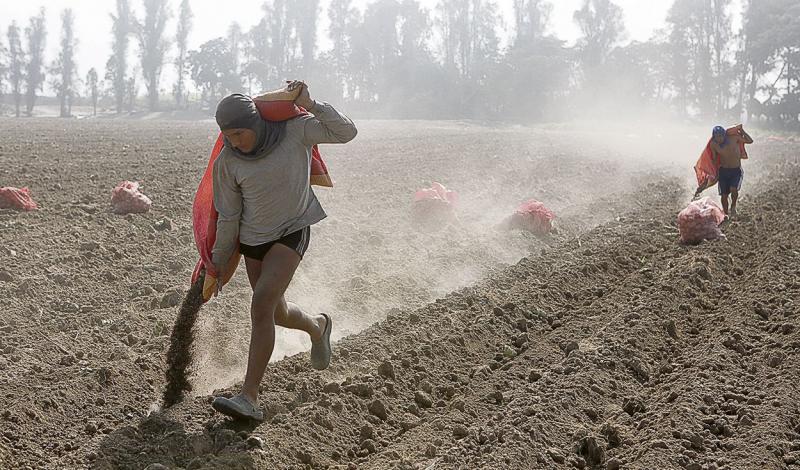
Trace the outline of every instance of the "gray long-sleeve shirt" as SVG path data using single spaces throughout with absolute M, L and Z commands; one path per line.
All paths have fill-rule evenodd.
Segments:
M 262 158 L 242 159 L 225 146 L 214 164 L 213 177 L 214 205 L 219 214 L 217 225 L 216 239 L 212 252 L 213 263 L 220 269 L 225 266 L 237 245 L 237 240 L 244 244 L 254 246 L 274 241 L 288 234 L 316 223 L 325 218 L 325 213 L 310 186 L 310 171 L 313 145 L 324 143 L 347 143 L 356 136 L 357 130 L 352 120 L 337 111 L 328 103 L 318 102 L 309 111 L 314 114 L 297 117 L 287 122 L 285 135 L 277 148 Z

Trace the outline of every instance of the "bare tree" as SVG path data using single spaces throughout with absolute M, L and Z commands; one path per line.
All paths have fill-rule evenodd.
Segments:
M 185 78 L 188 70 L 187 63 L 188 38 L 193 27 L 192 22 L 193 14 L 191 9 L 189 0 L 182 0 L 179 9 L 176 39 L 177 53 L 175 60 L 175 64 L 177 75 L 174 91 L 174 96 L 177 108 L 181 108 L 184 106 L 185 82 Z
M 26 114 L 31 117 L 37 96 L 37 91 L 42 89 L 45 77 L 44 70 L 44 53 L 46 41 L 45 9 L 41 7 L 39 15 L 30 18 L 29 25 L 25 30 L 27 45 L 27 49 L 26 54 L 28 58 L 25 77 L 26 81 Z
M 61 14 L 62 23 L 61 50 L 58 57 L 51 68 L 54 75 L 53 88 L 56 89 L 60 104 L 60 117 L 67 117 L 71 116 L 71 110 L 72 100 L 75 93 L 76 77 L 75 51 L 77 44 L 74 33 L 74 16 L 71 9 L 65 9 Z
M 126 96 L 127 81 L 126 80 L 128 64 L 127 60 L 129 41 L 132 26 L 130 5 L 128 0 L 116 0 L 116 14 L 111 14 L 113 39 L 112 46 L 112 54 L 109 58 L 106 65 L 106 79 L 110 84 L 112 93 L 114 97 L 116 113 L 118 114 L 122 113 Z
M 228 29 L 228 45 L 229 53 L 233 61 L 234 71 L 238 74 L 241 67 L 242 37 L 243 35 L 240 23 L 233 21 Z
M 370 75 L 364 91 L 368 91 L 369 101 L 376 101 L 387 96 L 393 87 L 394 75 L 398 69 L 400 42 L 397 26 L 399 22 L 399 3 L 395 0 L 377 0 L 366 7 L 364 14 L 364 18 L 359 41 L 364 41 L 368 54 Z
M 302 60 L 300 64 L 299 76 L 309 77 L 312 72 L 315 57 L 317 33 L 317 25 L 318 15 L 309 12 L 317 12 L 320 0 L 295 0 L 293 8 L 294 18 L 295 34 L 299 43 Z
M 446 67 L 451 70 L 458 70 L 462 78 L 475 78 L 485 75 L 487 67 L 496 61 L 499 51 L 499 39 L 497 33 L 497 27 L 500 19 L 497 12 L 497 6 L 492 0 L 444 0 L 438 5 L 439 15 L 439 24 L 443 37 L 444 58 Z
M 293 52 L 293 48 L 291 30 L 291 26 L 289 17 L 290 13 L 290 8 L 287 4 L 287 0 L 273 0 L 263 5 L 265 16 L 265 22 L 267 30 L 270 34 L 270 42 L 268 63 L 271 70 L 269 81 L 276 81 L 282 78 L 286 78 L 286 66 Z
M 459 68 L 459 63 L 460 50 L 466 46 L 463 43 L 464 35 L 460 32 L 468 30 L 468 3 L 460 0 L 443 0 L 437 5 L 438 13 L 437 23 L 442 37 L 442 42 L 444 65 L 446 69 L 455 70 Z
M 133 113 L 135 106 L 136 99 L 138 95 L 138 84 L 136 80 L 137 73 L 133 72 L 126 80 L 125 90 L 126 96 L 127 111 L 130 115 Z
M 260 22 L 252 27 L 245 35 L 244 42 L 244 53 L 245 57 L 242 66 L 242 73 L 247 83 L 248 91 L 252 92 L 254 82 L 258 83 L 262 90 L 268 86 L 269 80 L 270 69 L 267 63 L 267 57 L 269 56 L 270 42 L 269 36 L 266 32 L 266 19 L 262 19 Z
M 298 46 L 297 35 L 294 26 L 294 12 L 290 3 L 285 0 L 268 0 L 262 5 L 263 19 L 247 33 L 247 59 L 244 65 L 244 70 L 249 82 L 252 76 L 258 82 L 262 88 L 269 86 L 281 79 L 286 78 L 294 72 L 291 68 L 294 64 Z
M 160 77 L 165 60 L 165 55 L 170 44 L 164 33 L 167 22 L 171 14 L 166 0 L 143 0 L 144 16 L 141 21 L 136 20 L 136 32 L 139 44 L 139 51 L 141 62 L 142 73 L 147 90 L 149 111 L 158 110 L 159 86 Z
M 428 11 L 420 6 L 417 0 L 403 0 L 400 6 L 400 10 L 399 14 L 400 24 L 399 28 L 400 34 L 400 55 L 408 62 L 417 62 L 418 59 L 430 53 L 428 42 L 430 35 L 430 19 Z
M 8 70 L 6 69 L 8 68 L 6 62 L 8 55 L 8 51 L 3 43 L 2 37 L 0 37 L 0 98 L 4 90 L 4 81 L 6 78 Z
M 4 82 L 8 73 L 8 66 L 5 61 L 8 56 L 8 51 L 4 45 L 0 37 L 0 103 L 2 103 L 2 98 L 5 88 Z
M 515 35 L 514 42 L 528 41 L 540 38 L 544 35 L 545 29 L 552 11 L 552 4 L 542 0 L 514 0 Z
M 352 35 L 356 24 L 359 20 L 357 11 L 352 4 L 352 0 L 332 0 L 328 9 L 328 15 L 330 19 L 329 34 L 333 46 L 329 56 L 337 84 L 336 88 L 343 97 L 351 97 L 352 93 L 350 84 L 351 74 L 350 64 L 352 51 Z
M 95 68 L 91 68 L 87 74 L 86 81 L 86 95 L 90 98 L 93 108 L 93 116 L 96 116 L 97 112 L 97 107 L 99 96 L 99 83 L 98 74 Z
M 11 25 L 9 25 L 7 34 L 8 40 L 8 76 L 15 107 L 15 113 L 16 117 L 20 117 L 20 109 L 22 101 L 22 86 L 25 76 L 25 54 L 22 48 L 20 31 L 15 21 L 12 21 Z

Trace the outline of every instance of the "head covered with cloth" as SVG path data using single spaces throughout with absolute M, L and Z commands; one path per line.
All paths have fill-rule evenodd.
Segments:
M 278 146 L 283 138 L 286 128 L 286 121 L 276 122 L 264 120 L 252 98 L 243 94 L 236 93 L 223 98 L 217 106 L 215 117 L 218 125 L 224 136 L 225 146 L 230 148 L 236 156 L 246 159 L 256 159 L 266 156 Z

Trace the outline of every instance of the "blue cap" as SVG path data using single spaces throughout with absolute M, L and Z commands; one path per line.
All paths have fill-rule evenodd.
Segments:
M 726 129 L 721 126 L 716 126 L 713 128 L 712 135 L 726 135 Z

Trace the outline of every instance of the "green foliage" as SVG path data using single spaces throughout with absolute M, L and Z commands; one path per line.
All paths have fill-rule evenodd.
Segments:
M 188 62 L 192 79 L 202 91 L 204 103 L 211 109 L 225 94 L 241 89 L 241 82 L 240 75 L 235 72 L 235 58 L 230 49 L 229 42 L 222 38 L 218 38 L 203 43 L 198 49 L 188 52 Z

